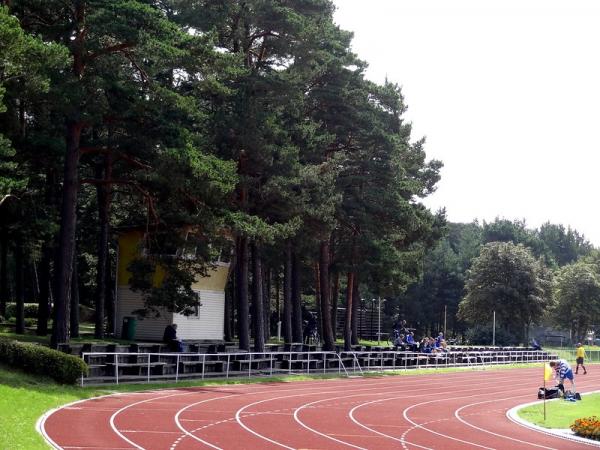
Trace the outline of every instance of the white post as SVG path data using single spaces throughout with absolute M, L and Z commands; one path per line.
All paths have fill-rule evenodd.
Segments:
M 496 318 L 495 309 L 493 312 L 493 331 L 492 342 L 492 346 L 495 346 L 495 327 L 496 329 L 495 322 L 495 316 Z
M 277 341 L 280 342 L 281 340 L 281 329 L 282 323 L 283 322 L 279 321 L 277 323 Z
M 447 339 L 447 305 L 445 305 L 444 308 L 444 339 Z
M 378 337 L 377 342 L 378 340 L 378 345 L 380 344 L 381 330 L 381 298 L 379 295 L 378 300 Z

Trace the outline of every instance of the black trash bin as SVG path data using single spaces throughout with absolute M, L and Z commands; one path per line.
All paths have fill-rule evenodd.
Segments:
M 129 316 L 125 316 L 123 319 L 121 338 L 125 340 L 134 340 L 135 336 L 137 321 L 135 317 Z

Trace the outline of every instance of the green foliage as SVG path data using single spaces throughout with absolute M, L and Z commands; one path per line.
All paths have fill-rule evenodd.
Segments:
M 7 111 L 4 101 L 6 95 L 11 96 L 16 89 L 21 99 L 47 92 L 50 86 L 49 72 L 64 67 L 67 62 L 67 49 L 57 43 L 48 43 L 23 31 L 20 26 L 18 19 L 10 14 L 8 8 L 0 5 L 0 113 L 4 118 Z M 0 201 L 6 194 L 22 191 L 27 183 L 26 177 L 15 160 L 16 153 L 12 146 L 10 138 L 12 133 L 9 126 L 10 120 L 3 120 L 0 129 Z
M 560 268 L 556 274 L 554 281 L 554 290 L 555 306 L 552 311 L 551 316 L 554 323 L 560 326 L 572 327 L 575 334 L 574 339 L 582 340 L 590 326 L 600 321 L 600 276 L 595 265 L 582 261 L 580 261 Z
M 69 384 L 75 383 L 83 374 L 87 373 L 88 368 L 81 358 L 70 355 L 39 345 L 22 343 L 15 341 L 0 340 L 0 362 L 19 368 L 29 373 L 40 375 L 48 375 L 60 383 Z
M 521 244 L 516 245 L 511 243 L 491 242 L 482 247 L 480 254 L 474 261 L 465 284 L 466 294 L 459 306 L 459 317 L 470 323 L 489 323 L 492 319 L 492 312 L 496 310 L 496 318 L 499 324 L 508 330 L 522 343 L 525 338 L 525 327 L 540 319 L 546 309 L 551 303 L 551 275 L 541 261 L 535 259 L 529 250 Z
M 493 328 L 491 324 L 476 324 L 476 325 L 467 329 L 464 334 L 466 343 L 470 345 L 492 345 L 494 339 Z M 495 331 L 495 345 L 500 346 L 506 346 L 515 345 L 519 343 L 516 337 L 511 333 L 503 328 L 497 327 Z
M 26 303 L 24 307 L 24 317 L 34 319 L 38 317 L 38 304 L 32 303 Z M 16 317 L 16 304 L 12 303 L 8 303 L 6 307 L 6 315 L 5 317 L 7 320 Z

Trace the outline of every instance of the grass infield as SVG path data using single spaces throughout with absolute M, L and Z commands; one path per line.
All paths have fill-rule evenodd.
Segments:
M 573 402 L 566 401 L 559 399 L 546 402 L 546 420 L 544 420 L 543 409 L 543 403 L 533 405 L 520 409 L 518 412 L 519 417 L 533 424 L 546 428 L 553 428 L 564 429 L 568 428 L 576 419 L 593 416 L 600 416 L 600 393 L 583 395 L 581 401 Z

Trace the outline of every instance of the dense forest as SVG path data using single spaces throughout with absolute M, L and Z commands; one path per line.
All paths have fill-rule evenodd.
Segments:
M 131 264 L 131 288 L 143 294 L 147 311 L 168 310 L 185 313 L 199 301 L 190 285 L 224 252 L 231 254 L 233 268 L 226 293 L 225 340 L 238 340 L 240 348 L 262 351 L 277 319 L 282 321 L 282 338 L 287 342 L 302 341 L 304 308 L 317 311 L 324 350 L 334 349 L 339 311 L 344 311 L 344 347 L 358 342 L 358 320 L 368 298 L 385 298 L 383 309 L 386 324 L 401 314 L 425 333 L 446 328 L 458 336 L 483 319 L 488 308 L 476 309 L 477 302 L 490 302 L 468 283 L 494 254 L 532 268 L 530 291 L 498 297 L 503 305 L 533 302 L 537 305 L 519 331 L 550 311 L 560 312 L 580 333 L 593 322 L 596 309 L 587 309 L 588 323 L 573 311 L 572 302 L 585 296 L 584 307 L 600 288 L 600 259 L 590 244 L 575 231 L 551 223 L 531 231 L 522 223 L 499 219 L 489 224 L 447 224 L 444 211 L 432 212 L 422 204 L 439 182 L 441 162 L 427 159 L 422 138 L 411 136 L 411 126 L 403 118 L 406 107 L 400 87 L 392 82 L 376 83 L 365 78 L 366 64 L 351 51 L 352 33 L 339 28 L 333 21 L 334 4 L 327 0 L 46 0 L 5 0 L 0 7 L 0 316 L 7 317 L 7 303 L 15 303 L 15 332 L 25 332 L 24 304 L 37 303 L 36 333 L 52 336 L 52 346 L 79 335 L 80 305 L 93 309 L 96 339 L 114 331 L 116 235 L 125 227 L 144 227 L 148 254 Z M 159 266 L 165 270 L 167 282 L 155 287 L 147 278 Z M 165 258 L 167 248 L 184 248 L 195 257 Z M 510 329 L 511 312 L 498 309 L 500 322 Z M 587 282 L 582 292 L 569 285 L 576 277 Z M 488 247 L 495 242 L 510 243 L 518 249 Z M 192 233 L 172 233 L 186 226 Z

